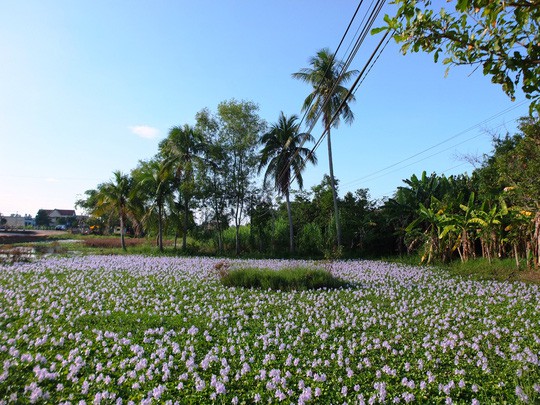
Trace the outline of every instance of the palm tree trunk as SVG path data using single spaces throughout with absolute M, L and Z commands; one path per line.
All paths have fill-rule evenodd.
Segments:
M 331 143 L 330 128 L 327 128 L 327 135 L 328 155 L 329 163 L 330 181 L 332 190 L 334 210 L 335 222 L 336 224 L 337 242 L 338 249 L 341 245 L 341 229 L 339 212 L 335 182 L 334 176 L 333 165 L 332 150 Z
M 127 250 L 125 242 L 124 227 L 124 216 L 122 213 L 120 216 L 120 228 L 121 242 L 121 246 L 124 251 L 126 251 Z
M 187 246 L 187 239 L 188 221 L 189 209 L 188 204 L 188 200 L 186 197 L 184 204 L 184 216 L 183 231 L 182 250 L 186 252 Z
M 289 189 L 287 188 L 285 195 L 286 199 L 287 209 L 288 218 L 289 222 L 289 226 L 290 246 L 290 253 L 293 254 L 294 252 L 294 234 L 291 207 L 289 195 Z
M 159 251 L 163 253 L 163 241 L 162 212 L 162 208 L 161 204 L 158 204 L 158 241 Z

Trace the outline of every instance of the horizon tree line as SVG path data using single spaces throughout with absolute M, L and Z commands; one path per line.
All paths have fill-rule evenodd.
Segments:
M 120 223 L 122 246 L 125 250 L 124 232 L 128 223 L 135 237 L 148 233 L 156 236 L 156 245 L 163 252 L 163 234 L 174 235 L 174 247 L 181 234 L 183 252 L 189 252 L 188 236 L 192 236 L 191 249 L 201 251 L 203 242 L 214 241 L 216 254 L 231 252 L 231 242 L 237 256 L 244 250 L 276 254 L 293 254 L 330 257 L 335 254 L 361 255 L 418 254 L 423 263 L 484 257 L 490 260 L 513 256 L 518 267 L 523 260 L 536 269 L 540 264 L 540 188 L 537 174 L 540 170 L 540 126 L 538 118 L 528 117 L 522 119 L 518 134 L 494 140 L 494 150 L 472 174 L 447 177 L 424 173 L 404 180 L 406 186 L 399 187 L 390 199 L 371 202 L 367 188 L 348 193 L 341 199 L 338 195 L 338 179 L 334 176 L 330 129 L 338 126 L 341 118 L 349 125 L 354 118 L 344 84 L 356 75 L 356 71 L 343 72 L 343 65 L 325 48 L 310 60 L 310 66 L 292 75 L 311 85 L 312 89 L 301 108 L 311 126 L 321 114 L 327 142 L 330 174 L 309 191 L 303 190 L 302 173 L 307 163 L 316 164 L 317 159 L 304 144 L 315 140 L 311 134 L 300 132 L 299 116 L 281 113 L 275 123 L 268 125 L 258 114 L 258 107 L 254 102 L 230 100 L 220 103 L 215 113 L 206 108 L 196 114 L 195 125 L 172 126 L 154 158 L 139 163 L 129 174 L 114 171 L 112 180 L 87 191 L 78 204 L 104 224 Z M 298 193 L 290 188 L 293 179 L 298 183 Z M 264 173 L 261 185 L 255 175 Z

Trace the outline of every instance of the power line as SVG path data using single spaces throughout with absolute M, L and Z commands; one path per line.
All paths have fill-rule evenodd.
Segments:
M 441 172 L 440 174 L 443 175 L 449 171 L 454 169 L 468 164 L 468 162 L 464 162 L 446 169 Z M 390 195 L 391 193 L 395 191 L 396 190 L 391 190 L 391 191 L 383 193 L 379 193 L 379 196 L 375 197 L 371 197 L 375 200 L 379 200 Z
M 522 101 L 493 115 L 470 127 L 458 133 L 447 138 L 440 142 L 414 154 L 408 157 L 390 165 L 369 174 L 343 184 L 343 186 L 353 184 L 388 170 L 412 159 L 438 147 L 471 131 L 478 128 L 483 125 L 525 104 L 527 100 L 522 100 Z M 427 156 L 432 158 L 433 155 Z M 518 118 L 516 118 L 511 121 L 514 121 Z M 426 159 L 422 159 L 421 161 Z M 418 161 L 414 163 L 420 162 Z
M 330 102 L 336 86 L 340 85 L 343 77 L 367 35 L 370 29 L 385 3 L 385 0 L 376 0 L 375 6 L 369 15 L 368 22 L 364 25 L 368 11 L 364 16 L 362 23 L 357 30 L 351 42 L 355 42 L 353 49 L 347 58 L 345 62 L 341 64 L 341 70 L 332 88 L 328 93 L 323 101 L 311 123 L 308 133 L 312 132 L 328 102 Z M 349 98 L 354 97 L 353 92 L 355 87 L 371 62 L 389 32 L 387 31 L 364 67 L 356 80 L 349 90 L 346 96 L 325 128 L 318 141 L 302 162 L 300 166 L 302 170 L 306 163 L 320 144 L 328 132 L 329 129 L 338 118 L 344 106 Z M 332 55 L 331 62 L 328 69 L 332 66 L 334 60 L 354 21 L 364 0 L 361 0 L 336 50 Z M 298 149 L 293 156 L 289 158 L 288 163 L 278 177 L 278 181 L 286 175 L 289 170 L 290 162 L 298 155 Z M 306 118 L 313 105 L 317 99 L 315 96 L 306 109 L 301 121 L 300 126 Z M 297 177 L 295 172 L 289 180 L 289 187 Z M 323 81 L 320 81 L 315 91 L 317 91 L 321 88 Z M 362 25 L 363 27 L 361 33 L 356 40 L 355 39 Z M 300 149 L 305 142 L 305 140 L 300 143 Z M 374 4 L 375 0 L 370 4 Z
M 327 68 L 330 69 L 338 52 L 342 45 L 361 7 L 363 3 L 363 0 L 360 0 L 358 5 L 341 39 L 335 51 L 332 56 L 331 62 Z M 301 126 L 308 114 L 314 101 L 314 99 L 305 110 L 305 111 L 299 125 Z M 315 90 L 315 93 L 319 91 L 321 87 L 323 82 L 321 81 Z M 329 72 L 326 70 L 325 74 Z M 308 131 L 309 134 L 312 131 Z
M 337 78 L 329 92 L 327 94 L 314 117 L 310 119 L 311 123 L 306 133 L 311 133 L 319 120 L 327 104 L 331 101 L 335 88 L 341 83 L 342 79 L 360 46 L 363 42 L 369 30 L 385 2 L 385 0 L 377 0 L 377 6 L 371 12 L 368 22 L 364 27 L 361 34 L 357 39 L 352 52 L 343 64 Z M 336 50 L 331 57 L 330 63 L 327 69 L 331 68 L 339 50 L 344 41 L 349 30 L 358 13 L 363 1 L 361 0 Z M 303 123 L 317 99 L 315 96 L 310 104 L 306 108 L 299 126 Z M 287 173 L 289 164 L 288 163 L 278 177 L 280 181 Z M 323 84 L 324 80 L 321 80 L 312 94 L 318 92 Z M 313 151 L 308 155 L 301 165 L 302 168 L 313 154 Z M 289 160 L 289 163 L 298 156 L 298 149 Z M 294 173 L 292 179 L 289 179 L 289 185 L 297 178 Z M 335 114 L 328 126 L 330 127 L 336 119 Z M 300 143 L 299 148 L 303 146 L 306 141 L 305 139 Z M 342 103 L 338 109 L 340 112 L 345 103 Z M 362 21 L 363 24 L 368 13 L 366 12 Z M 351 96 L 350 90 L 346 98 L 347 99 Z M 360 28 L 358 28 L 353 40 L 356 36 Z M 319 143 L 325 135 L 324 131 Z
M 346 96 L 342 101 L 340 105 L 333 115 L 330 121 L 326 126 L 318 140 L 314 146 L 310 151 L 308 155 L 303 161 L 301 167 L 305 166 L 308 159 L 312 156 L 315 151 L 320 145 L 322 141 L 328 133 L 329 129 L 337 118 L 346 103 L 365 72 L 378 51 L 388 35 L 389 35 L 390 31 L 386 31 L 385 35 L 381 39 L 374 51 L 371 55 L 361 72 L 349 90 Z M 292 183 L 296 177 L 294 173 L 293 176 L 289 183 Z

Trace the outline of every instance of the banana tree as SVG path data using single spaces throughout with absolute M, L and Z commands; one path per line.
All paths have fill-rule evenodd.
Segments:
M 472 192 L 466 205 L 460 203 L 461 214 L 453 215 L 453 219 L 457 230 L 458 230 L 459 234 L 458 238 L 460 245 L 457 249 L 462 262 L 468 261 L 471 256 L 475 258 L 474 241 L 474 235 L 471 236 L 471 220 L 474 214 L 474 208 L 475 194 Z
M 468 221 L 476 226 L 482 249 L 482 256 L 488 259 L 488 262 L 491 263 L 497 249 L 500 253 L 500 247 L 499 243 L 501 239 L 502 224 L 501 219 L 503 216 L 507 215 L 508 211 L 506 204 L 502 204 L 500 208 L 496 205 L 489 209 L 483 203 L 482 208 L 473 212 L 474 217 L 473 217 Z
M 411 234 L 416 231 L 419 226 L 423 231 L 422 233 L 425 238 L 425 250 L 421 259 L 422 263 L 430 264 L 434 256 L 439 254 L 444 261 L 446 254 L 445 250 L 440 247 L 445 245 L 440 241 L 452 230 L 449 228 L 444 232 L 446 226 L 450 225 L 448 222 L 448 218 L 445 214 L 441 202 L 436 198 L 432 196 L 430 206 L 426 207 L 423 203 L 419 203 L 419 208 L 417 212 L 417 218 L 406 227 L 406 233 Z
M 517 269 L 520 269 L 520 257 L 527 256 L 529 243 L 527 243 L 528 236 L 532 235 L 533 221 L 532 212 L 523 209 L 515 206 L 508 209 L 508 214 L 506 217 L 506 222 L 507 224 L 504 230 L 506 232 L 504 242 L 509 243 L 512 247 Z

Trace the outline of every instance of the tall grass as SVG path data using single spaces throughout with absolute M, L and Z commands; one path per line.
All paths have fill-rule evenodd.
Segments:
M 350 284 L 340 279 L 335 277 L 329 272 L 323 269 L 319 269 L 299 267 L 293 268 L 286 268 L 278 270 L 255 268 L 244 268 L 229 270 L 221 274 L 221 281 L 224 286 L 229 287 L 238 287 L 260 289 L 264 290 L 297 291 L 317 289 L 331 289 L 350 286 Z

